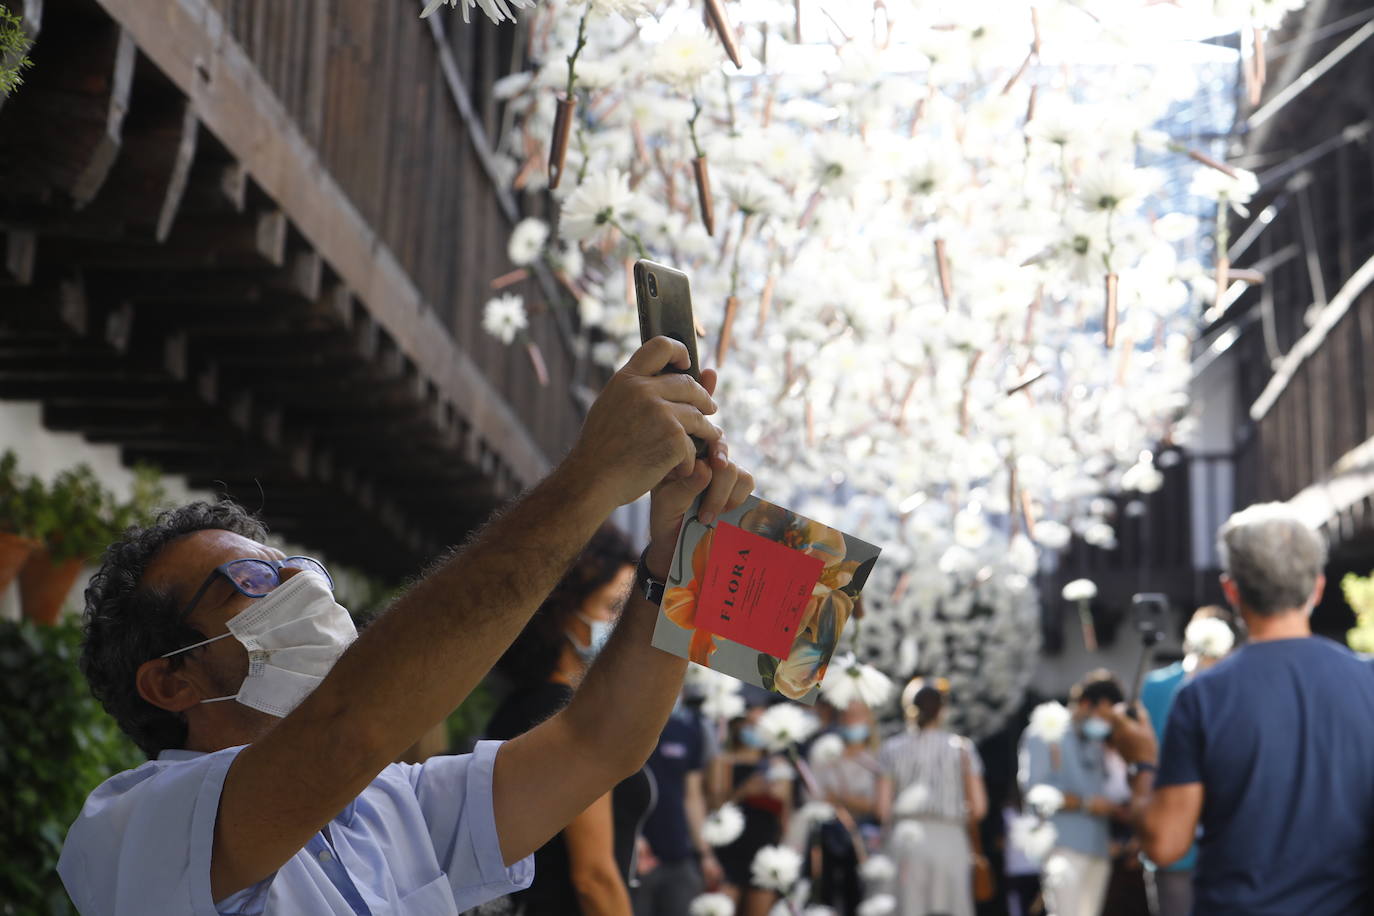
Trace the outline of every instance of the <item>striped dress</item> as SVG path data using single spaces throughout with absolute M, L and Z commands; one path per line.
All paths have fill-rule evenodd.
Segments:
M 967 739 L 935 728 L 907 730 L 884 741 L 879 754 L 880 767 L 893 783 L 893 828 L 890 836 L 891 854 L 898 867 L 897 891 L 898 911 L 903 916 L 971 916 L 974 912 L 971 877 L 972 857 L 967 834 L 967 803 L 965 798 L 963 768 L 965 758 L 979 776 L 983 766 L 975 748 Z

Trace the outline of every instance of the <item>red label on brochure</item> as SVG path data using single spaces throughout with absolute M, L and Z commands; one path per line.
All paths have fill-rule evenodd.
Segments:
M 697 607 L 696 626 L 755 650 L 780 658 L 788 657 L 804 612 L 825 565 L 822 560 L 722 521 L 716 529 Z

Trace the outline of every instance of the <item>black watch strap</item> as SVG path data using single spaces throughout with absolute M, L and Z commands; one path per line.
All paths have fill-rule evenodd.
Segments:
M 661 607 L 666 587 L 664 581 L 654 578 L 647 566 L 647 548 L 641 556 L 636 571 L 636 585 L 648 602 Z

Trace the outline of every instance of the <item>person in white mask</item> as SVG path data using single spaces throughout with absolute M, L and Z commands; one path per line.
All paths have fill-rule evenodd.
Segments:
M 103 706 L 152 759 L 96 788 L 68 834 L 57 870 L 82 914 L 285 914 L 453 914 L 529 884 L 532 853 L 597 798 L 645 763 L 676 700 L 686 662 L 650 646 L 657 608 L 645 595 L 657 594 L 670 562 L 682 516 L 700 493 L 702 520 L 744 502 L 753 479 L 729 460 L 720 432 L 709 421 L 716 375 L 704 372 L 705 388 L 665 368 L 689 365 L 683 345 L 658 337 L 643 346 L 609 382 L 589 412 L 577 443 L 558 467 L 404 595 L 360 636 L 333 597 L 329 574 L 318 562 L 268 548 L 261 525 L 232 503 L 197 503 L 175 510 L 111 547 L 88 590 L 82 669 Z M 482 742 L 471 755 L 437 757 L 412 767 L 392 761 L 459 705 L 492 666 L 612 510 L 651 491 L 650 538 L 620 623 L 566 709 L 509 743 Z M 706 459 L 697 459 L 691 435 L 711 443 Z

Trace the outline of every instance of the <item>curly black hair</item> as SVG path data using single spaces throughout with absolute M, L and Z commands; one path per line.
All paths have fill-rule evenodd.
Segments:
M 606 523 L 599 529 L 514 642 L 497 663 L 498 670 L 516 684 L 531 685 L 545 682 L 555 669 L 565 640 L 564 633 L 568 618 L 594 593 L 614 580 L 625 566 L 638 564 L 638 555 L 625 534 L 612 524 Z
M 107 547 L 100 567 L 85 590 L 84 637 L 80 665 L 93 693 L 117 724 L 152 759 L 163 750 L 185 745 L 187 726 L 181 715 L 151 705 L 138 694 L 135 677 L 140 664 L 206 637 L 182 621 L 176 600 L 163 590 L 145 587 L 140 583 L 147 565 L 162 548 L 178 538 L 202 530 L 223 529 L 260 542 L 268 534 L 265 525 L 238 504 L 226 499 L 215 503 L 200 501 L 164 511 L 148 526 L 127 529 L 122 540 Z M 169 661 L 174 666 L 181 665 L 185 656 L 173 656 Z

